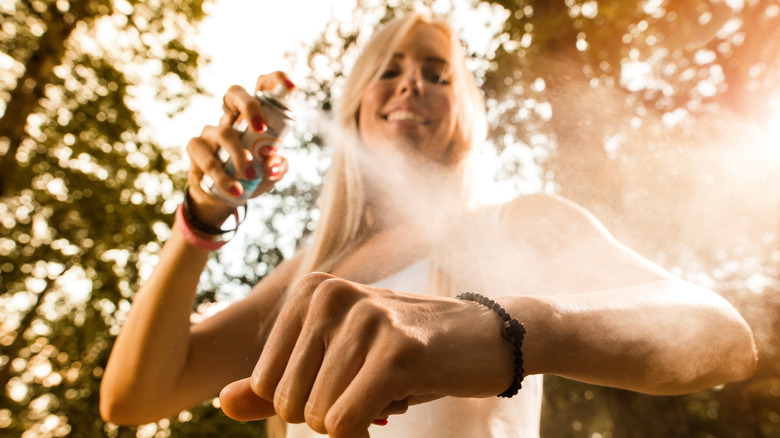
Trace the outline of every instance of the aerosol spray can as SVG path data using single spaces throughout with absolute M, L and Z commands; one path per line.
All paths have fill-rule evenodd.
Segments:
M 278 148 L 292 129 L 294 121 L 292 113 L 286 102 L 291 90 L 280 83 L 274 90 L 257 92 L 256 97 L 261 106 L 267 127 L 266 131 L 259 133 L 250 128 L 244 119 L 233 126 L 239 132 L 243 145 L 251 152 L 253 159 L 253 165 L 258 178 L 251 180 L 238 179 L 243 188 L 242 195 L 237 198 L 225 192 L 217 186 L 212 178 L 204 174 L 201 180 L 201 188 L 206 192 L 234 206 L 244 205 L 254 192 L 263 178 L 263 157 L 258 154 L 264 146 L 272 146 Z M 227 151 L 221 148 L 217 152 L 218 159 L 222 162 L 226 173 L 232 176 L 236 176 L 236 169 Z

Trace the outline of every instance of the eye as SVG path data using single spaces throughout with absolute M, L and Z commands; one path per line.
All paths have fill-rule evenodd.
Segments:
M 387 69 L 380 74 L 380 79 L 389 79 L 397 77 L 400 75 L 400 70 L 396 69 Z
M 446 61 L 435 59 L 431 60 L 426 60 L 422 65 L 421 69 L 422 75 L 425 80 L 437 85 L 449 85 L 451 82 L 452 72 L 450 66 Z
M 448 85 L 451 83 L 448 79 L 441 75 L 436 73 L 431 73 L 429 74 L 424 74 L 424 78 L 428 81 L 434 84 L 439 85 Z
M 390 62 L 381 74 L 379 79 L 389 79 L 398 77 L 402 71 L 400 65 L 396 62 Z

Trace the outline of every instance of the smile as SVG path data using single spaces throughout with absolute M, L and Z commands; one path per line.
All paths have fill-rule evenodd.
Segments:
M 396 110 L 389 113 L 384 117 L 390 122 L 405 122 L 426 123 L 426 119 L 419 115 L 413 112 L 405 110 Z

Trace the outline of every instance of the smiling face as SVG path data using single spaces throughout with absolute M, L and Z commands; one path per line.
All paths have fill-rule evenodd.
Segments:
M 380 73 L 379 78 L 368 85 L 361 98 L 359 112 L 359 130 L 362 141 L 370 151 L 381 154 L 391 152 L 388 148 L 396 149 L 400 148 L 402 152 L 419 154 L 435 162 L 448 163 L 458 158 L 462 142 L 458 137 L 456 101 L 451 64 L 451 41 L 444 31 L 432 25 L 420 22 L 414 25 L 397 46 L 388 64 Z

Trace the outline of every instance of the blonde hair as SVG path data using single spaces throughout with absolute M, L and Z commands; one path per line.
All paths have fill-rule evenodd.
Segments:
M 335 142 L 332 161 L 326 176 L 321 197 L 320 218 L 311 242 L 288 288 L 288 293 L 292 292 L 300 278 L 314 271 L 328 271 L 359 242 L 359 233 L 367 205 L 367 195 L 358 151 L 359 141 L 358 113 L 364 90 L 377 79 L 392 57 L 395 49 L 414 26 L 421 23 L 433 25 L 444 32 L 450 40 L 453 83 L 458 113 L 457 127 L 465 154 L 455 168 L 455 181 L 462 189 L 462 201 L 470 206 L 477 200 L 472 179 L 474 148 L 485 139 L 487 124 L 484 104 L 481 93 L 466 65 L 466 59 L 459 40 L 449 25 L 443 21 L 434 19 L 429 12 L 418 10 L 392 20 L 374 34 L 353 66 L 351 73 L 345 84 L 341 100 L 336 110 L 336 119 L 340 142 Z M 449 277 L 443 273 L 439 261 L 441 255 L 434 254 L 431 265 L 432 275 L 428 286 L 440 292 L 449 289 Z M 286 424 L 278 417 L 272 417 L 265 422 L 268 435 L 273 438 L 283 438 L 286 434 Z
M 341 141 L 335 144 L 331 165 L 327 173 L 321 197 L 320 220 L 294 280 L 299 279 L 312 271 L 328 271 L 351 249 L 356 242 L 366 207 L 366 193 L 361 174 L 357 148 L 359 143 L 358 113 L 364 90 L 379 77 L 384 68 L 390 61 L 395 49 L 414 26 L 421 23 L 432 25 L 444 32 L 450 41 L 453 76 L 452 84 L 454 88 L 458 113 L 457 127 L 460 140 L 467 152 L 461 160 L 456 171 L 466 201 L 471 203 L 474 199 L 470 175 L 474 146 L 484 140 L 487 126 L 484 104 L 481 93 L 467 67 L 461 44 L 451 27 L 443 21 L 434 19 L 429 12 L 418 10 L 392 20 L 374 34 L 355 63 L 345 85 L 340 103 L 336 111 L 336 119 L 340 132 L 354 141 Z M 295 281 L 290 285 L 290 290 L 294 287 Z

